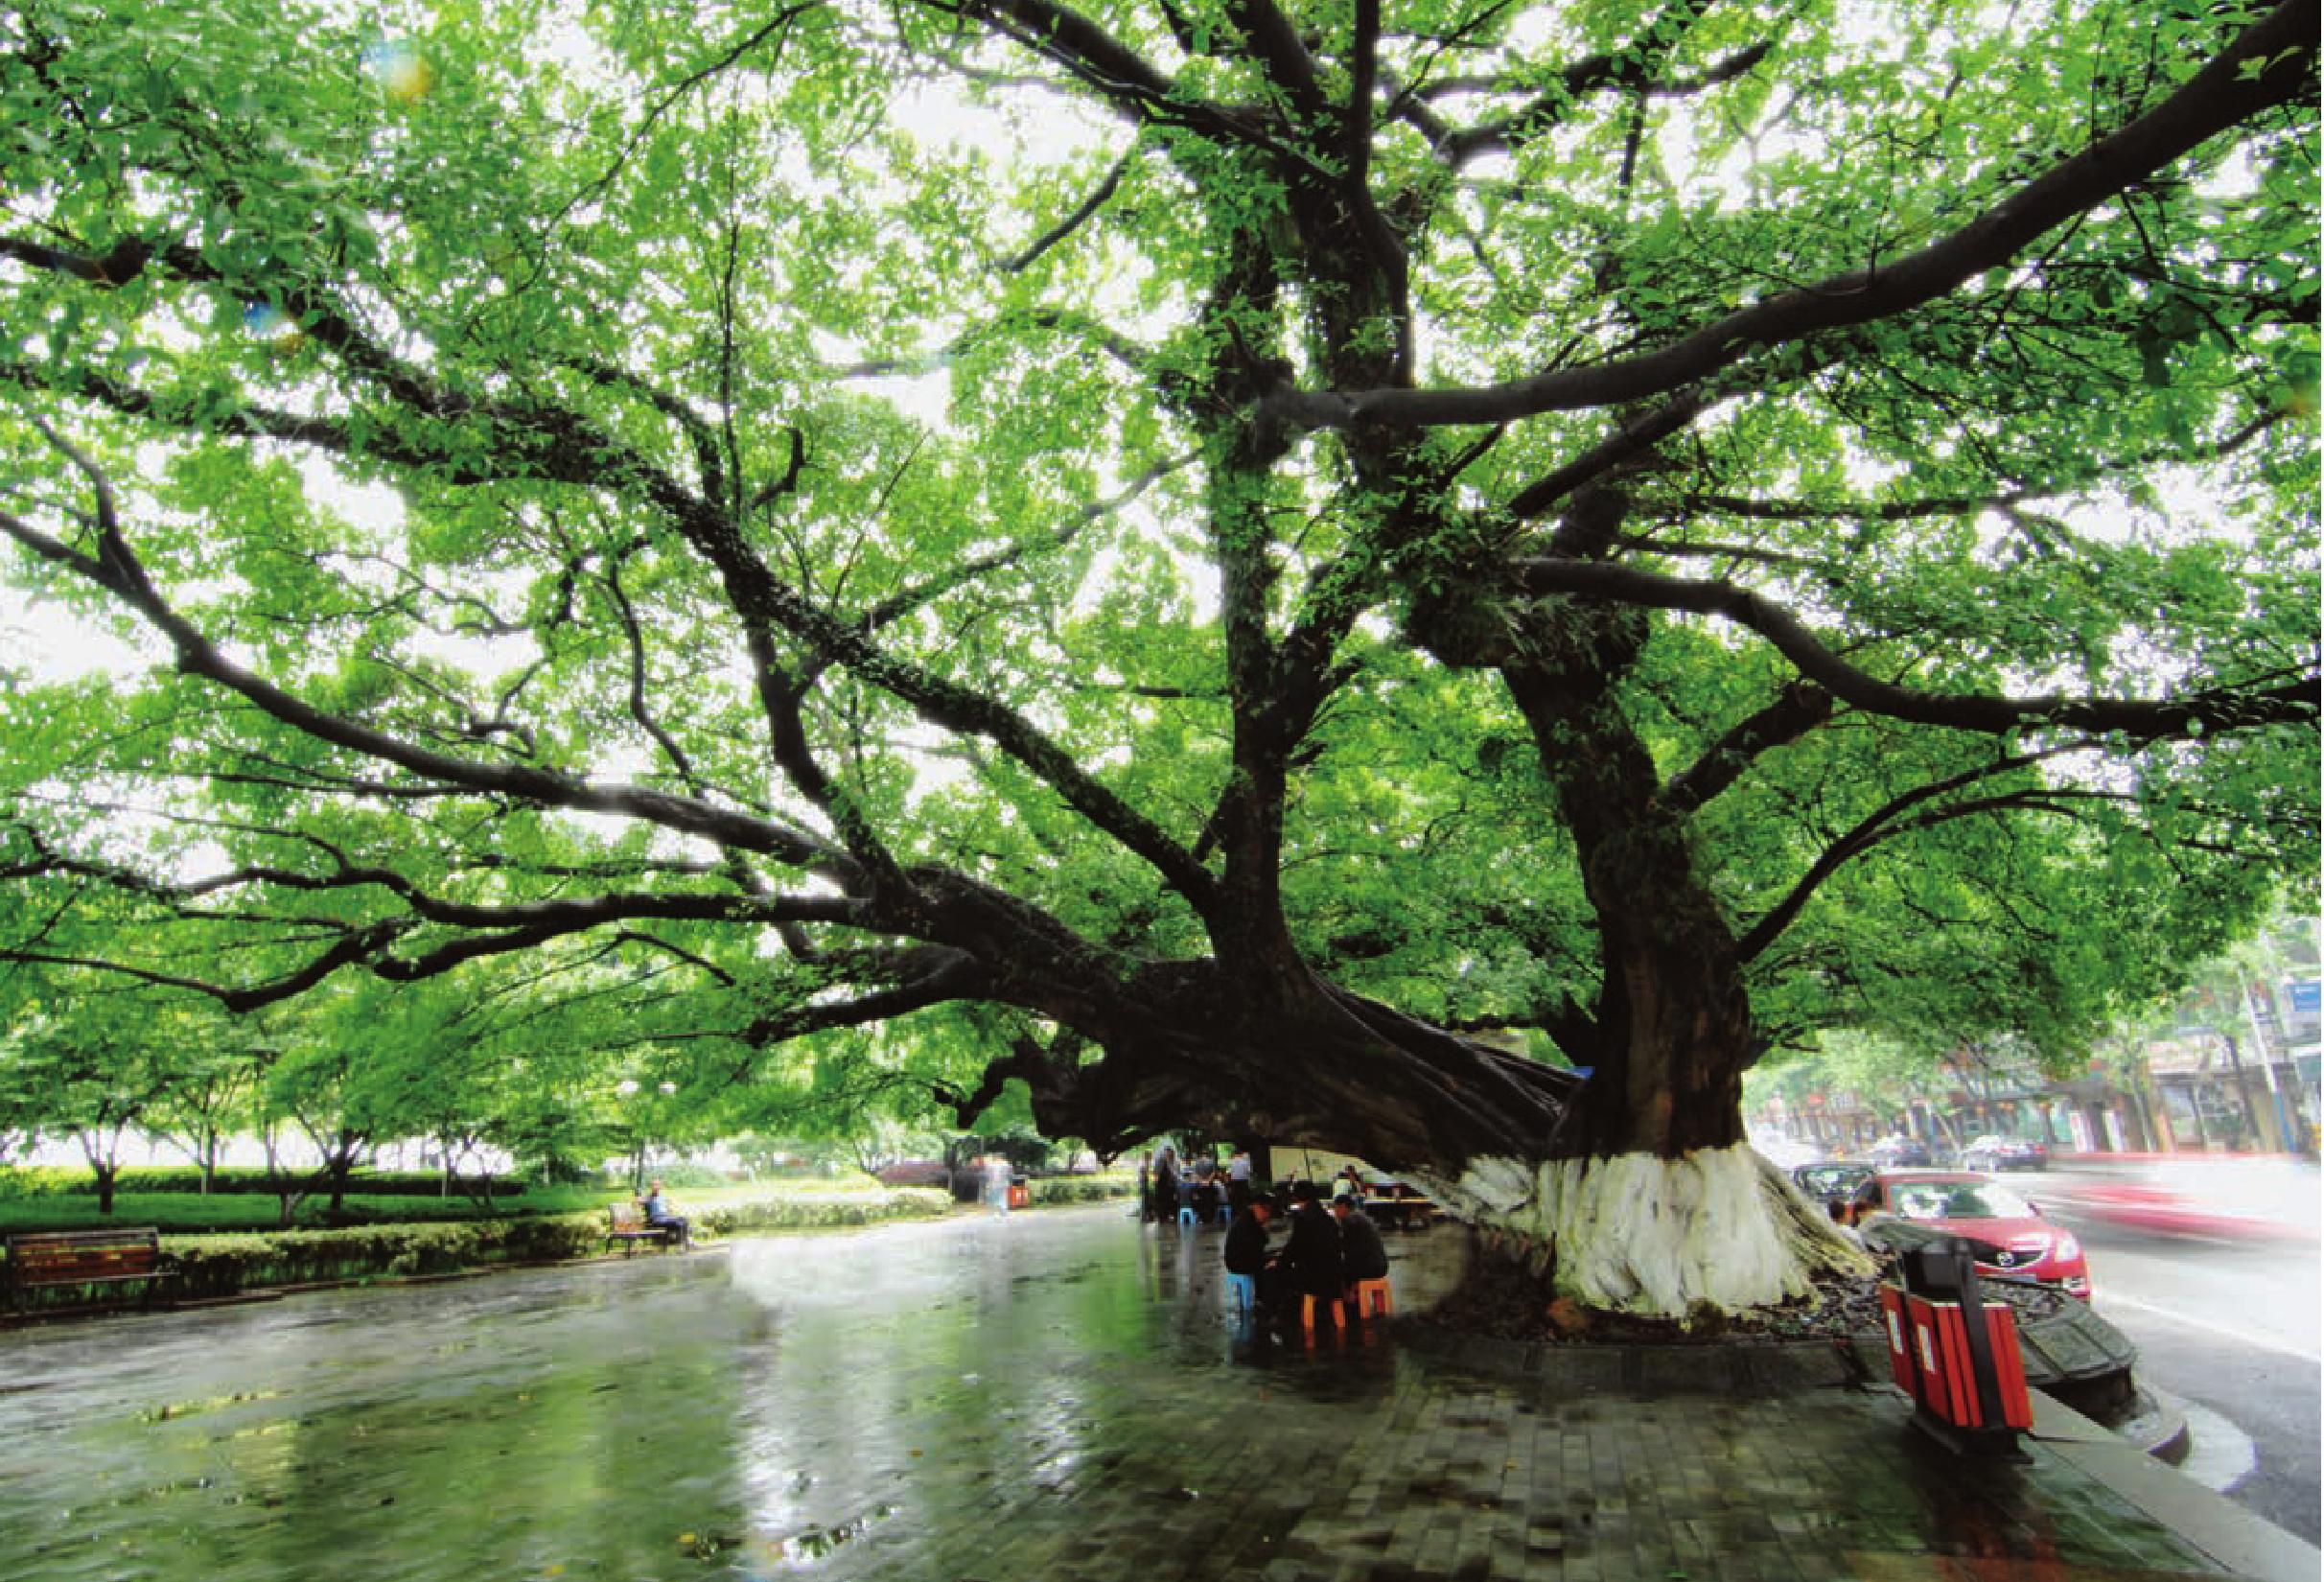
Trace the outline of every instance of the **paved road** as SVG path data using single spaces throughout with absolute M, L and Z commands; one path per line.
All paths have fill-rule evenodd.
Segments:
M 2189 1402 L 2195 1453 L 2187 1469 L 2242 1504 L 2313 1544 L 2319 1540 L 2324 1384 L 2324 1293 L 2316 1237 L 2318 1178 L 2313 1167 L 2255 1163 L 2146 1167 L 2115 1174 L 2059 1171 L 2017 1178 L 2026 1193 L 2082 1238 L 2090 1256 L 2099 1310 L 2140 1345 L 2140 1379 Z M 2169 1202 L 2197 1210 L 2246 1215 L 2258 1221 L 2243 1232 L 2196 1234 L 2172 1234 L 2095 1218 L 2086 1205 L 2104 1202 L 2103 1184 L 2122 1178 L 2167 1191 Z

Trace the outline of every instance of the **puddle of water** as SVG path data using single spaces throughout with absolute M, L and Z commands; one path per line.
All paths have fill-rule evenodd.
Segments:
M 238 1391 L 203 1399 L 164 1402 L 142 1408 L 138 1414 L 140 1420 L 149 1423 L 165 1421 L 218 1411 L 245 1403 L 277 1398 L 279 1391 L 254 1389 Z
M 776 1547 L 782 1558 L 796 1562 L 820 1561 L 866 1533 L 876 1524 L 895 1516 L 896 1506 L 881 1503 L 850 1520 L 826 1527 L 811 1526 L 780 1542 Z

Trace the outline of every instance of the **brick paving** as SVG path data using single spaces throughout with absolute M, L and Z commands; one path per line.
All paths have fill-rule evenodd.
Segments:
M 1835 1358 L 1819 1383 L 1760 1396 L 1625 1387 L 1604 1358 L 1576 1355 L 1578 1381 L 1534 1356 L 1526 1375 L 1466 1368 L 1432 1345 L 1425 1358 L 1390 1332 L 1342 1343 L 1327 1334 L 1313 1350 L 1239 1328 L 1226 1316 L 1215 1235 L 1143 1229 L 1150 1298 L 1189 1363 L 1210 1343 L 1237 1365 L 1174 1372 L 1122 1367 L 1112 1356 L 1057 1355 L 1046 1384 L 1104 1424 L 1101 1453 L 1033 1464 L 1031 1477 L 991 1477 L 986 1457 L 1021 1437 L 1011 1407 L 956 1455 L 918 1464 L 896 1498 L 918 1520 L 883 1523 L 827 1576 L 943 1578 L 951 1582 L 1153 1582 L 1219 1578 L 1287 1582 L 1833 1582 L 1856 1578 L 2127 1578 L 2225 1574 L 2224 1569 L 2037 1442 L 2023 1465 L 1964 1462 L 1909 1428 L 1904 1399 L 1885 1384 L 1851 1387 Z M 1409 1309 L 1458 1273 L 1454 1232 L 1392 1239 L 1400 1295 Z
M 1467 1377 L 1434 1367 L 1401 1369 L 1372 1399 L 1304 1401 L 1268 1390 L 1246 1423 L 1220 1424 L 1206 1400 L 1182 1412 L 1156 1399 L 1142 1403 L 1134 1451 L 1068 1486 L 996 1487 L 972 1506 L 941 1494 L 941 1473 L 919 1486 L 952 1520 L 868 1548 L 848 1575 L 908 1574 L 980 1582 L 1037 1576 L 1066 1582 L 1255 1576 L 1268 1582 L 1808 1582 L 1864 1577 L 2221 1575 L 2221 1569 L 2036 1444 L 2026 1466 L 1967 1465 L 1905 1429 L 1903 1403 L 1885 1387 L 1760 1402 L 1699 1398 L 1559 1400 L 1548 1383 Z

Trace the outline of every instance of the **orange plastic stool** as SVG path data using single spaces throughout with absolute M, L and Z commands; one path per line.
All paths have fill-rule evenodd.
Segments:
M 1335 1328 L 1342 1327 L 1344 1320 L 1344 1305 L 1338 1298 L 1311 1295 L 1304 1296 L 1302 1307 L 1302 1323 L 1306 1338 L 1311 1344 L 1314 1339 L 1316 1308 L 1319 1301 L 1331 1309 Z
M 1393 1314 L 1392 1289 L 1389 1280 L 1384 1277 L 1355 1282 L 1350 1285 L 1347 1306 L 1358 1320 Z

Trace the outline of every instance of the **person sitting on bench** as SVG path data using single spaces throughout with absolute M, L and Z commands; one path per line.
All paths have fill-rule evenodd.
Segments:
M 639 1201 L 646 1224 L 662 1231 L 666 1239 L 672 1241 L 683 1249 L 690 1250 L 690 1233 L 688 1221 L 675 1213 L 665 1193 L 663 1182 L 658 1177 L 649 1182 L 648 1195 Z

